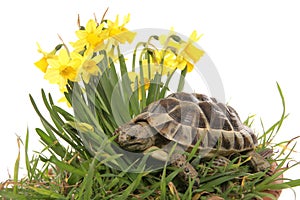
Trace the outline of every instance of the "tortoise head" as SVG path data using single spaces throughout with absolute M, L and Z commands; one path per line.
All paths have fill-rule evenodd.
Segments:
M 123 125 L 116 130 L 115 132 L 118 136 L 117 140 L 116 142 L 124 149 L 130 151 L 143 151 L 148 148 L 154 145 L 155 141 L 155 133 L 152 129 L 146 122 L 142 122 L 134 123 L 131 122 Z

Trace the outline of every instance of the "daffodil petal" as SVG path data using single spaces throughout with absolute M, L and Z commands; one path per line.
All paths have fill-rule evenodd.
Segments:
M 50 82 L 52 84 L 58 84 L 59 82 L 59 72 L 58 70 L 53 68 L 49 68 L 48 70 L 47 68 L 46 74 L 45 72 L 44 78 Z
M 79 30 L 75 32 L 76 36 L 80 39 L 82 39 L 86 37 L 87 36 L 87 32 L 84 30 Z
M 190 44 L 186 46 L 184 50 L 181 54 L 181 55 L 187 59 L 191 59 L 194 63 L 198 62 L 199 59 L 203 56 L 205 52 L 202 50 L 198 48 L 192 44 Z
M 59 53 L 59 57 L 58 58 L 61 65 L 67 65 L 69 63 L 70 59 L 69 55 L 66 49 L 61 49 Z
M 38 67 L 41 71 L 45 73 L 47 69 L 48 65 L 47 59 L 44 57 L 43 56 L 40 60 L 34 63 L 36 67 Z
M 95 21 L 93 20 L 89 20 L 86 25 L 86 31 L 89 33 L 91 33 L 95 31 L 96 29 L 96 25 L 97 25 Z
M 58 69 L 60 66 L 59 62 L 57 58 L 52 58 L 54 59 L 47 59 L 48 64 L 52 67 Z

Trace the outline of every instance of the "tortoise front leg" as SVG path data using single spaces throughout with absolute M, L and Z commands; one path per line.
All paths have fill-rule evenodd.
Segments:
M 178 173 L 179 177 L 187 186 L 190 178 L 193 180 L 195 180 L 194 185 L 196 187 L 198 187 L 200 183 L 200 180 L 198 176 L 198 173 L 192 165 L 188 162 L 187 161 L 185 156 L 181 154 L 173 154 L 171 158 L 171 165 L 175 167 L 183 169 L 183 170 Z
M 198 176 L 198 173 L 192 165 L 188 162 L 187 161 L 185 156 L 181 154 L 177 153 L 175 153 L 171 156 L 170 163 L 171 165 L 177 168 L 181 168 L 183 170 L 181 171 L 180 171 L 178 175 L 181 180 L 187 185 L 188 185 L 189 178 L 193 179 L 191 180 L 195 179 L 194 186 L 197 187 L 199 186 L 200 182 L 200 180 Z M 147 154 L 150 153 L 151 157 L 155 158 L 155 159 L 163 161 L 167 161 L 168 156 L 169 157 L 167 152 L 155 146 L 153 146 L 149 148 L 143 153 Z

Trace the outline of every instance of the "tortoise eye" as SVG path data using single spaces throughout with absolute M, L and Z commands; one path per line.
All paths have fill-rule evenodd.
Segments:
M 136 139 L 136 136 L 129 135 L 128 137 L 130 139 L 128 140 L 132 140 Z

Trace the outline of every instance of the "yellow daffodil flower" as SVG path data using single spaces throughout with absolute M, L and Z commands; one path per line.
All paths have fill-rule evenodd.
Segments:
M 198 35 L 197 31 L 195 29 L 191 34 L 189 38 L 190 41 L 195 42 L 199 41 L 200 39 L 203 35 L 203 34 Z
M 140 101 L 142 97 L 141 91 L 142 92 L 140 88 L 141 87 L 140 76 L 138 73 L 134 72 L 128 72 L 128 76 L 131 82 L 131 88 L 133 92 L 135 90 L 134 86 L 135 88 L 135 81 L 137 77 L 138 83 L 139 99 Z M 150 86 L 150 80 L 148 78 L 144 78 L 144 86 L 145 90 L 148 90 Z
M 103 58 L 105 56 L 101 55 L 103 54 L 92 57 L 92 54 L 91 54 L 88 56 L 83 57 L 83 63 L 80 69 L 79 74 L 81 75 L 84 82 L 87 83 L 89 82 L 91 76 L 97 76 L 100 72 L 100 70 L 98 66 L 97 65 Z
M 167 39 L 176 33 L 171 29 L 170 33 L 166 36 L 167 35 L 163 35 L 159 36 L 159 40 L 161 44 L 162 44 L 166 47 L 170 47 L 176 51 L 176 55 L 172 52 L 167 50 L 164 57 L 164 69 L 168 72 L 173 71 L 171 70 L 177 69 L 184 70 L 187 66 L 187 71 L 190 72 L 192 71 L 194 67 L 194 63 L 198 62 L 200 58 L 204 55 L 204 51 L 196 47 L 193 43 L 198 41 L 202 36 L 203 35 L 198 35 L 196 31 L 193 31 L 189 38 L 187 42 L 186 42 L 182 40 L 175 41 L 172 39 Z M 163 56 L 163 51 L 159 51 L 160 55 L 158 54 L 156 55 Z
M 55 56 L 55 54 L 56 50 L 54 50 L 49 53 L 46 52 L 42 50 L 39 44 L 37 43 L 38 48 L 38 52 L 44 55 L 43 56 L 41 59 L 34 63 L 34 65 L 40 69 L 41 71 L 45 73 L 46 72 L 49 65 L 47 60 L 51 58 L 54 58 Z
M 47 69 L 44 78 L 48 80 L 50 83 L 59 85 L 61 91 L 64 92 L 66 89 L 67 82 L 68 80 L 73 81 L 77 81 L 78 68 L 80 67 L 81 63 L 81 59 L 80 55 L 74 52 L 69 55 L 66 49 L 61 49 L 58 54 L 57 57 L 50 59 L 47 60 L 49 64 L 51 67 Z
M 124 19 L 123 24 L 119 25 L 119 17 L 117 14 L 115 22 L 113 22 L 109 20 L 107 22 L 107 27 L 106 31 L 108 32 L 108 37 L 112 37 L 113 38 L 119 42 L 123 44 L 127 42 L 130 43 L 132 42 L 135 37 L 136 33 L 134 32 L 129 31 L 125 26 L 129 21 L 130 19 L 130 15 L 128 14 Z
M 193 43 L 194 43 L 199 40 L 202 36 L 202 34 L 198 36 L 197 32 L 195 31 L 193 31 L 189 38 L 188 42 L 183 42 L 182 45 L 179 55 L 183 57 L 183 58 L 188 61 L 186 62 L 193 61 L 193 63 L 195 63 L 199 61 L 202 56 L 203 56 L 205 52 L 202 50 L 196 47 Z
M 175 59 L 166 59 L 165 64 L 165 68 L 169 70 L 168 72 L 170 72 L 175 69 L 184 70 L 187 66 L 187 71 L 190 72 L 193 70 L 194 65 L 188 61 L 182 56 L 181 55 L 177 55 Z
M 166 75 L 172 73 L 177 67 L 175 60 L 176 60 L 176 55 L 170 50 L 155 50 L 154 52 L 154 56 L 155 62 L 156 62 L 161 65 L 162 60 L 163 58 L 162 68 L 163 66 L 162 72 L 158 72 L 162 75 Z
M 70 44 L 76 49 L 74 50 L 78 52 L 84 50 L 84 48 L 88 49 L 85 51 L 89 53 L 88 54 L 92 53 L 98 46 L 102 45 L 103 41 L 107 38 L 107 32 L 103 30 L 104 24 L 102 24 L 98 25 L 94 20 L 89 20 L 86 25 L 85 30 L 80 30 L 76 31 L 76 34 L 79 39 L 79 40 Z

